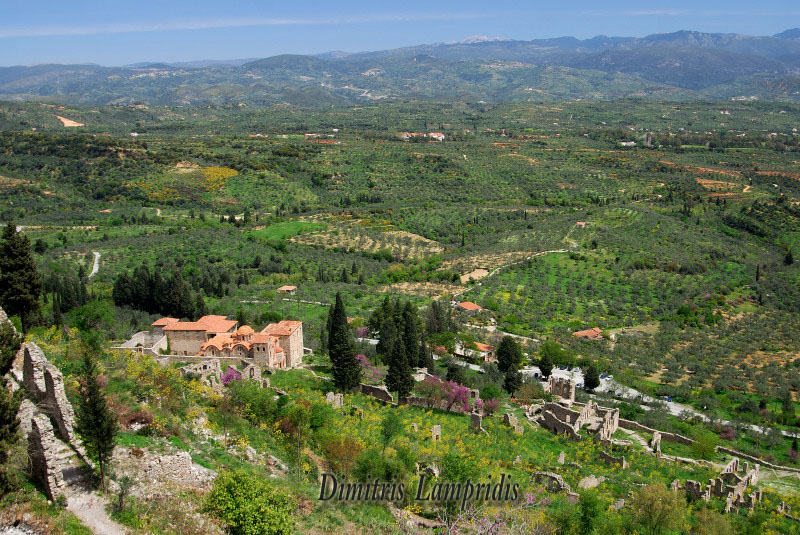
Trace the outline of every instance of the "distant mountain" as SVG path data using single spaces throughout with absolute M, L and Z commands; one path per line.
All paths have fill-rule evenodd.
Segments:
M 80 104 L 219 105 L 231 104 L 266 105 L 283 102 L 298 106 L 324 107 L 393 99 L 478 100 L 490 102 L 541 101 L 638 97 L 682 100 L 738 97 L 800 101 L 800 28 L 770 36 L 754 36 L 681 31 L 635 38 L 599 36 L 582 40 L 571 37 L 522 41 L 496 37 L 474 36 L 458 42 L 428 44 L 371 52 L 330 52 L 314 55 L 281 55 L 261 59 L 138 64 L 121 67 L 105 67 L 94 65 L 45 65 L 0 68 L 0 100 L 49 100 Z
M 793 28 L 780 33 L 773 36 L 777 38 L 788 39 L 796 39 L 800 38 L 800 28 Z

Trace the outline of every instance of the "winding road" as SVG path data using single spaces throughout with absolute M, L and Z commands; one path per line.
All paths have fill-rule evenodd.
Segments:
M 101 254 L 99 252 L 95 251 L 93 252 L 94 258 L 94 260 L 92 269 L 88 276 L 90 279 L 96 275 L 99 270 Z

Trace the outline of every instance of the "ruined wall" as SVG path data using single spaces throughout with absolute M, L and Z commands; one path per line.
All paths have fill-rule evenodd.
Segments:
M 745 454 L 741 452 L 720 446 L 717 446 L 717 451 L 731 455 L 737 456 L 762 466 L 776 470 L 787 471 L 796 473 L 800 473 L 800 469 L 796 468 L 782 466 L 771 463 L 768 462 L 751 455 Z
M 627 469 L 628 464 L 624 456 L 619 457 L 615 457 L 611 455 L 604 451 L 600 451 L 598 455 L 599 458 L 611 464 L 615 464 L 619 466 L 623 469 Z
M 575 423 L 578 419 L 581 413 L 567 408 L 557 403 L 548 403 L 543 406 L 543 411 L 548 411 L 564 422 L 571 424 Z
M 393 399 L 387 388 L 384 386 L 376 386 L 361 384 L 355 390 L 379 400 L 385 402 L 389 403 L 393 403 Z
M 567 435 L 571 440 L 580 441 L 581 438 L 572 425 L 562 420 L 556 415 L 548 409 L 544 409 L 542 415 L 539 420 L 540 425 L 554 433 Z
M 619 427 L 626 429 L 645 432 L 653 434 L 657 432 L 661 434 L 661 439 L 665 441 L 677 443 L 690 446 L 694 444 L 694 440 L 684 436 L 672 433 L 661 431 L 651 428 L 645 426 L 636 422 L 619 418 Z

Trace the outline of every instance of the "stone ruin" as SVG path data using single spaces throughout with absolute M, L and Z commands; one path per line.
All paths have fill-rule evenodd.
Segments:
M 415 422 L 411 424 L 411 429 L 412 427 L 413 432 L 418 432 L 418 424 Z
M 661 439 L 662 439 L 660 431 L 655 431 L 652 436 L 652 438 L 649 444 L 654 454 L 659 455 L 661 454 Z
M 679 480 L 674 480 L 671 486 L 673 490 L 677 491 L 682 489 L 695 500 L 702 499 L 708 502 L 711 497 L 724 498 L 726 502 L 725 509 L 726 514 L 736 507 L 745 507 L 752 511 L 757 503 L 762 500 L 762 491 L 757 489 L 749 494 L 745 494 L 748 487 L 756 485 L 759 478 L 760 466 L 755 464 L 751 470 L 749 463 L 745 462 L 740 466 L 739 458 L 733 458 L 718 477 L 710 479 L 707 486 L 703 487 L 702 483 L 688 479 L 682 488 Z
M 437 442 L 441 440 L 441 425 L 436 425 L 432 427 L 431 432 L 431 437 L 433 442 Z
M 569 407 L 575 402 L 575 384 L 571 379 L 562 377 L 556 377 L 551 375 L 548 380 L 546 391 L 552 395 L 560 398 L 561 402 L 566 403 Z
M 586 405 L 572 404 L 574 408 L 581 408 L 580 412 L 567 407 L 562 404 L 549 402 L 543 406 L 541 415 L 537 421 L 541 426 L 557 434 L 565 435 L 572 440 L 581 441 L 580 431 L 583 426 L 587 425 L 587 431 L 594 436 L 595 441 L 605 445 L 610 445 L 614 443 L 613 436 L 619 427 L 619 409 L 599 407 L 590 400 Z
M 343 394 L 341 393 L 328 392 L 326 395 L 326 402 L 334 408 L 343 408 Z
M 519 424 L 518 423 L 518 418 L 514 415 L 510 413 L 506 413 L 504 414 L 503 423 L 508 427 L 514 427 Z
M 558 464 L 563 465 L 565 464 L 566 460 L 566 453 L 563 451 L 561 451 L 557 459 Z
M 393 398 L 385 385 L 378 386 L 368 385 L 363 383 L 354 389 L 363 394 L 374 398 L 386 403 L 393 403 Z
M 123 448 L 117 447 L 112 458 L 117 466 L 125 465 L 135 481 L 144 487 L 159 486 L 177 484 L 181 486 L 201 487 L 212 480 L 216 474 L 212 471 L 194 463 L 189 452 L 183 451 L 166 455 L 158 455 L 135 448 Z
M 563 492 L 572 498 L 577 500 L 579 499 L 579 495 L 571 491 L 570 486 L 565 482 L 561 476 L 552 472 L 538 471 L 531 474 L 531 482 L 535 482 L 544 485 L 547 490 L 553 492 Z
M 624 456 L 619 457 L 615 457 L 611 455 L 606 452 L 601 450 L 598 457 L 608 463 L 617 465 L 624 470 L 628 468 L 628 464 Z
M 82 443 L 74 432 L 75 418 L 73 409 L 66 396 L 63 376 L 58 368 L 48 362 L 42 350 L 33 342 L 21 345 L 10 374 L 12 389 L 22 389 L 26 395 L 21 404 L 18 415 L 21 428 L 27 440 L 27 448 L 33 480 L 52 501 L 63 494 L 68 484 L 84 480 L 84 473 L 80 467 L 82 462 L 91 467 L 93 463 L 87 456 Z
M 482 426 L 482 415 L 473 411 L 470 415 L 470 429 L 477 432 L 481 433 L 485 433 L 486 431 Z

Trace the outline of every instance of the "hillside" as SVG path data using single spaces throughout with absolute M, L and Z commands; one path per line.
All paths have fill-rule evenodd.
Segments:
M 800 66 L 800 42 L 791 31 L 770 37 L 683 31 L 637 38 L 599 36 L 585 41 L 569 37 L 526 41 L 471 39 L 458 43 L 443 43 L 356 54 L 328 53 L 316 56 L 284 55 L 250 61 L 159 63 L 119 67 L 103 67 L 95 65 L 44 65 L 0 68 L 0 98 L 7 100 L 46 100 L 72 104 L 222 105 L 239 103 L 261 106 L 284 102 L 308 108 L 414 98 L 433 100 L 504 102 L 539 102 L 573 100 L 611 100 L 630 97 L 687 100 L 745 97 L 766 100 L 799 101 L 798 91 L 773 92 L 763 86 L 786 79 L 795 80 Z

